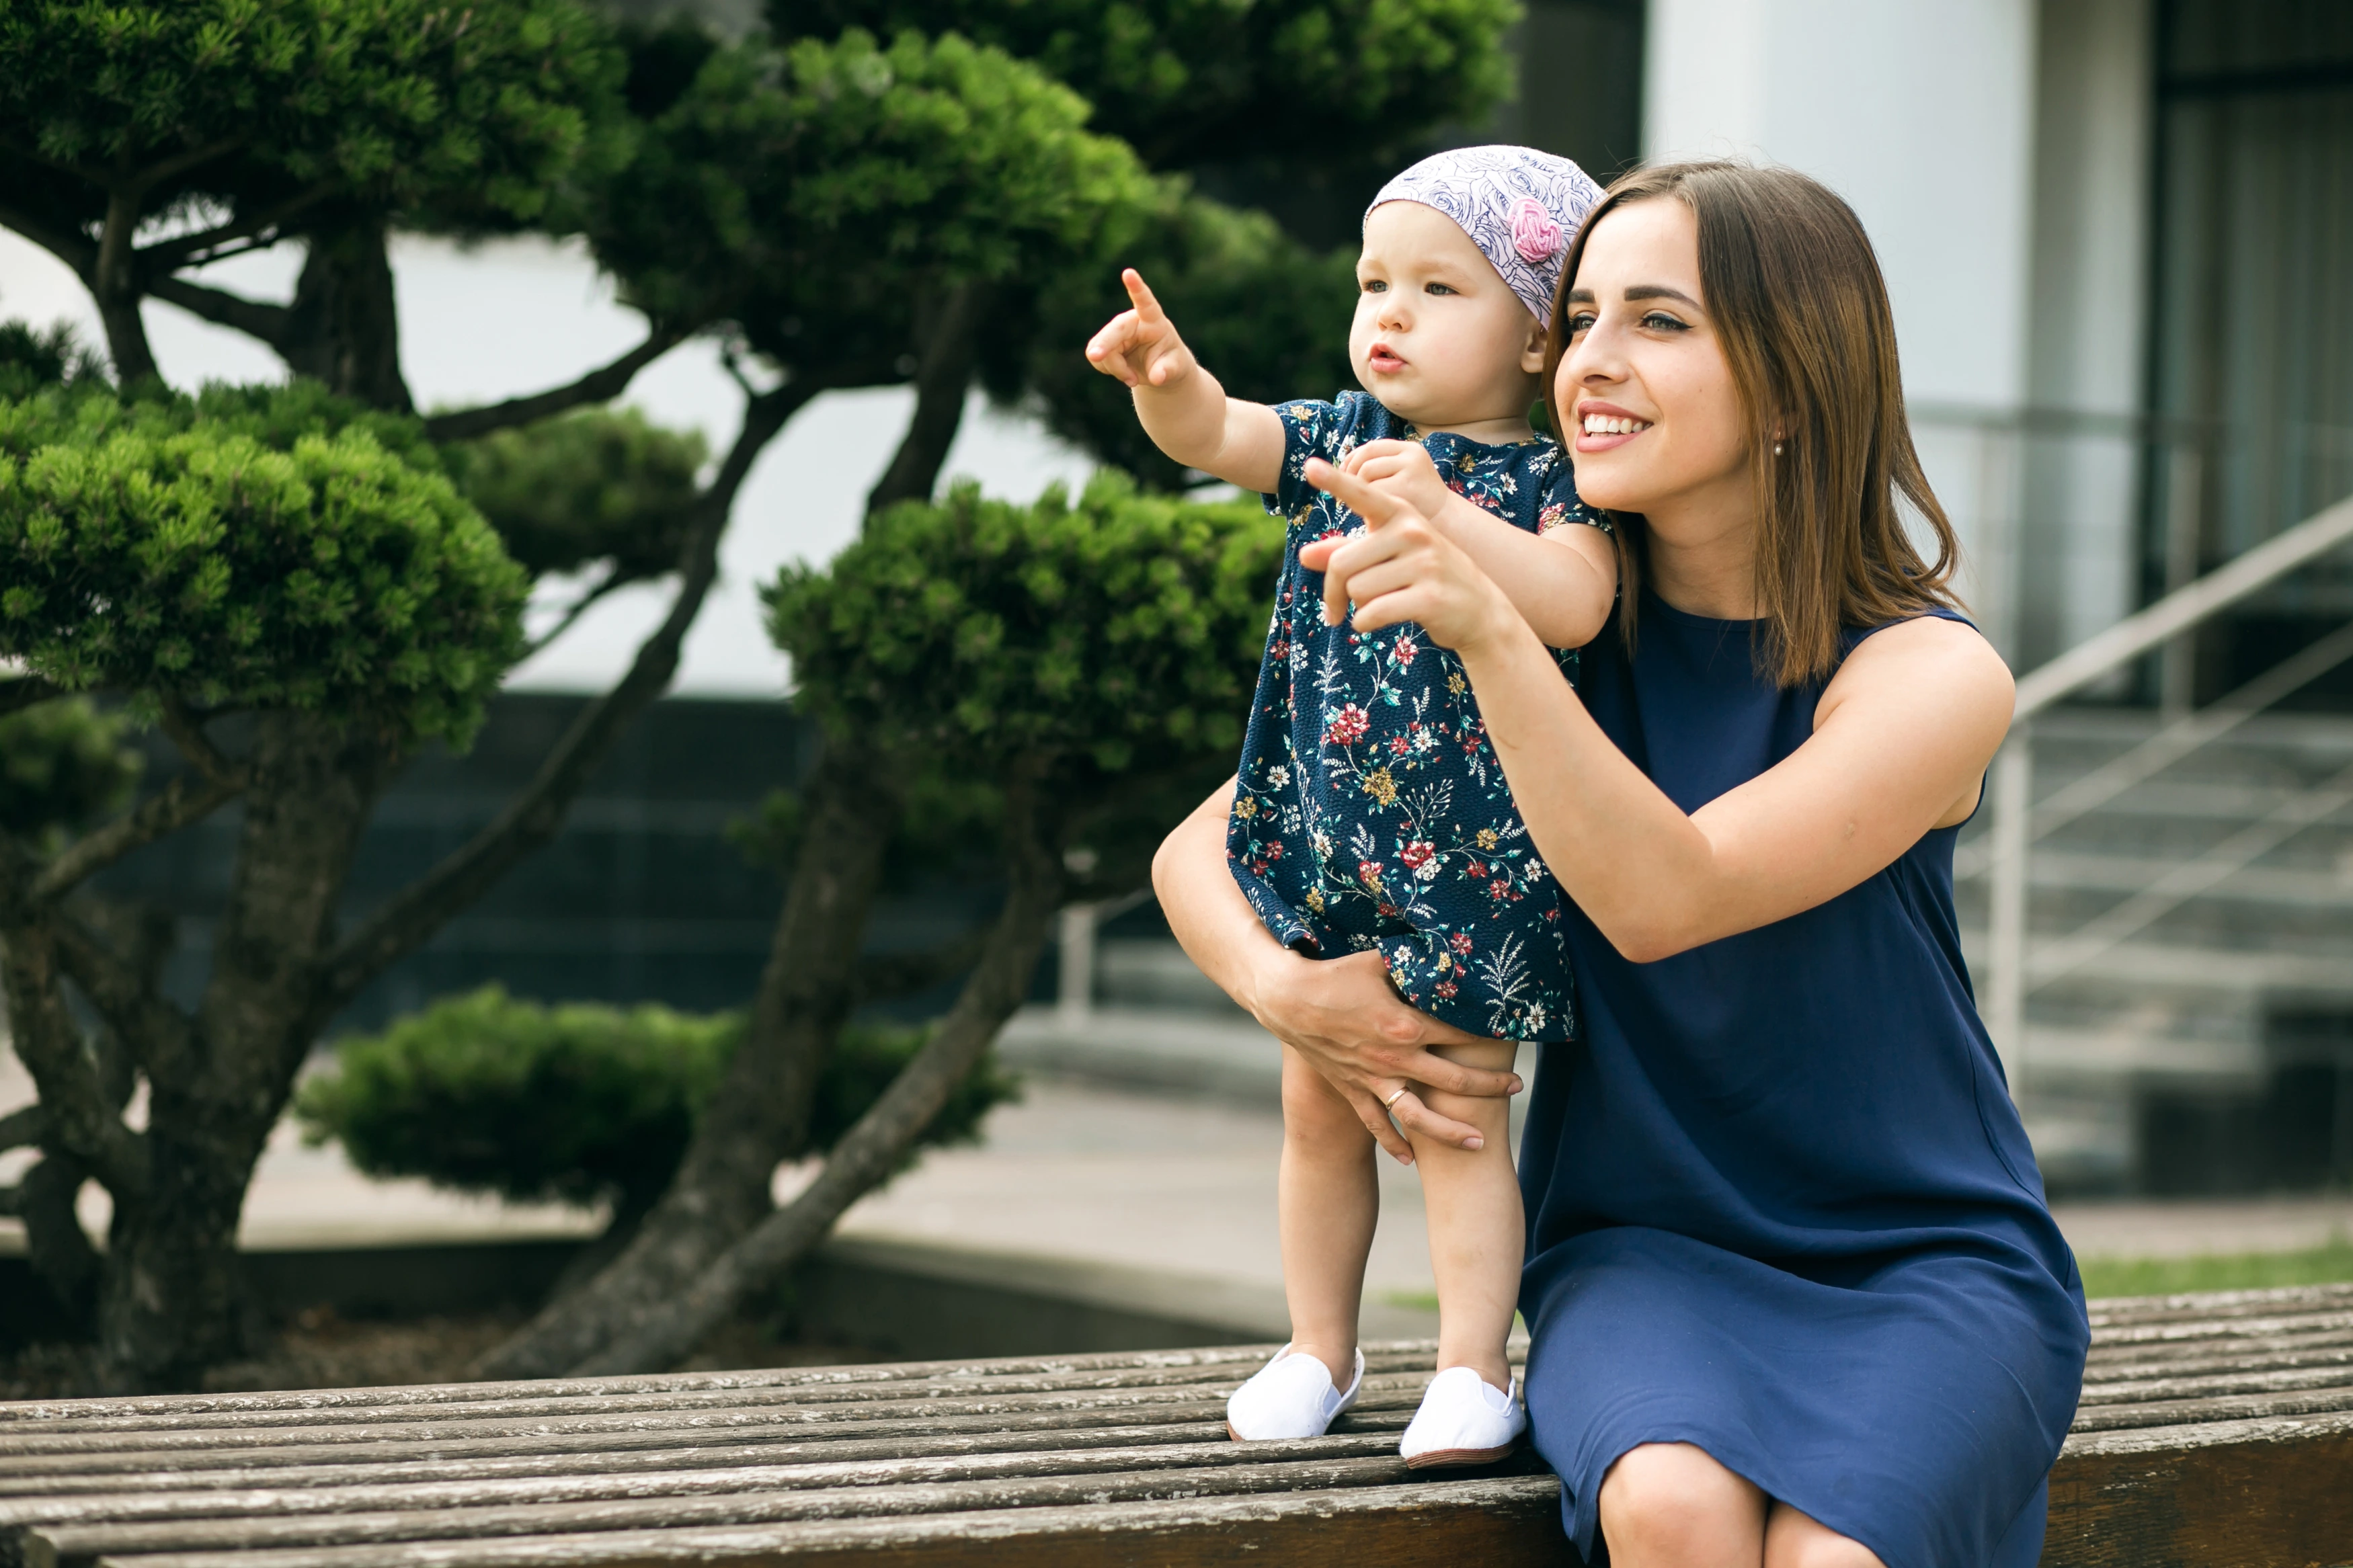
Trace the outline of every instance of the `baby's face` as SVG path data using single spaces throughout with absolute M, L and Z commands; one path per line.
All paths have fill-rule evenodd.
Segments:
M 1361 384 L 1390 410 L 1424 429 L 1448 428 L 1501 419 L 1522 419 L 1535 395 L 1543 365 L 1543 333 L 1535 318 L 1454 220 L 1421 203 L 1393 200 L 1374 209 L 1366 219 L 1357 274 L 1360 291 L 1350 336 L 1351 360 Z

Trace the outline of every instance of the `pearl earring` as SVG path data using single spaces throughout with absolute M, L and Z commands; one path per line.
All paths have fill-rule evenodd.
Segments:
M 1777 440 L 1773 448 L 1773 452 L 1776 457 L 1782 455 L 1783 451 L 1783 442 Z

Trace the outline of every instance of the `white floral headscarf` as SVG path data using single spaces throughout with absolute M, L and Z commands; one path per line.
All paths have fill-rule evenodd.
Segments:
M 1366 215 L 1386 203 L 1403 200 L 1427 205 L 1452 218 L 1493 265 L 1498 274 L 1540 321 L 1546 321 L 1569 241 L 1602 192 L 1573 161 L 1524 146 L 1494 144 L 1443 152 L 1418 163 L 1388 182 L 1366 209 Z

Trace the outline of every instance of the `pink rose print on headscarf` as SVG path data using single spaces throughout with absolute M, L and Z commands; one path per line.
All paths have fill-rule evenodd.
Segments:
M 1564 241 L 1563 229 L 1534 197 L 1522 196 L 1512 207 L 1509 214 L 1513 243 L 1519 255 L 1530 264 L 1540 264 L 1550 259 L 1561 250 Z

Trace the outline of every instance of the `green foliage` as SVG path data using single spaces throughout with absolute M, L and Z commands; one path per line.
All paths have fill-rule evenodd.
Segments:
M 1261 402 L 1331 395 L 1355 383 L 1346 344 L 1356 294 L 1355 247 L 1319 255 L 1287 235 L 1265 214 L 1240 212 L 1194 195 L 1167 201 L 1134 244 L 1117 258 L 1077 268 L 989 321 L 984 342 L 981 374 L 992 395 L 1010 403 L 1029 392 L 1053 431 L 1157 489 L 1185 484 L 1187 472 L 1160 453 L 1137 422 L 1128 389 L 1094 370 L 1080 351 L 1089 336 L 1129 303 L 1117 274 L 1122 264 L 1141 269 L 1197 354 L 1233 396 Z
M 106 0 L 15 0 L 0 11 L 0 134 L 15 145 L 0 189 L 56 220 L 81 222 L 102 215 L 110 184 L 142 186 L 148 212 L 227 203 L 264 205 L 322 186 L 384 208 L 444 200 L 485 216 L 526 220 L 543 212 L 558 183 L 601 149 L 616 121 L 623 62 L 604 25 L 576 0 L 491 0 L 465 6 L 442 0 L 172 0 L 171 4 L 124 5 Z
M 311 1142 L 338 1139 L 359 1170 L 376 1177 L 421 1176 L 446 1187 L 496 1194 L 515 1200 L 592 1204 L 610 1198 L 624 1212 L 647 1207 L 668 1183 L 743 1031 L 737 1016 L 689 1016 L 659 1006 L 545 1005 L 515 1000 L 492 985 L 398 1021 L 379 1036 L 346 1037 L 338 1046 L 339 1072 L 310 1079 L 300 1090 L 295 1108 Z M 923 1031 L 853 1026 L 845 1032 L 820 1081 L 813 1111 L 812 1142 L 818 1152 L 831 1147 L 883 1090 L 922 1044 Z M 973 1142 L 989 1108 L 1018 1096 L 1018 1085 L 990 1058 L 960 1086 L 922 1141 L 924 1147 Z
M 1284 149 L 1313 158 L 1331 149 L 1407 143 L 1443 121 L 1472 121 L 1508 92 L 1512 75 L 1502 40 L 1520 10 L 1514 0 L 770 0 L 771 25 L 780 36 L 829 37 L 853 25 L 889 36 L 903 29 L 963 35 L 1039 65 L 1097 105 L 1097 128 L 1127 140 L 1155 167 L 1171 168 Z
M 83 343 L 72 324 L 61 321 L 41 330 L 20 321 L 0 321 L 0 398 L 24 397 L 45 386 L 78 384 L 86 381 L 103 381 L 105 371 L 103 357 Z
M 674 570 L 707 449 L 701 434 L 656 426 L 636 409 L 591 409 L 443 448 L 441 456 L 460 493 L 482 513 L 517 562 L 531 574 L 574 571 L 601 559 L 612 562 L 617 580 L 645 579 Z
M 58 829 L 77 828 L 124 805 L 142 770 L 142 757 L 121 743 L 131 723 L 121 711 L 103 712 L 84 698 L 54 700 L 0 718 L 0 831 L 37 843 Z
M 2246 1289 L 2353 1281 L 2353 1237 L 2341 1236 L 2324 1247 L 2294 1252 L 2209 1255 L 2160 1258 L 2084 1258 L 2080 1264 L 2086 1296 L 2094 1298 L 2163 1295 L 2200 1291 Z
M 623 279 L 630 301 L 661 318 L 735 321 L 751 346 L 792 369 L 841 384 L 902 380 L 918 304 L 954 278 L 999 279 L 1060 266 L 1112 242 L 1155 200 L 1154 187 L 1124 145 L 1084 132 L 1085 103 L 1031 68 L 955 37 L 901 37 L 887 47 L 855 31 L 829 43 L 807 39 L 781 48 L 757 40 L 709 54 L 681 97 L 649 124 L 634 162 L 604 189 L 588 226 L 599 259 Z
M 0 403 L 0 653 L 70 689 L 106 688 L 216 703 L 349 713 L 461 742 L 479 721 L 483 702 L 518 651 L 526 577 L 433 462 L 413 421 L 364 412 L 301 384 L 129 401 L 71 388 Z
M 773 637 L 793 660 L 799 700 L 823 720 L 949 769 L 992 774 L 1020 758 L 1090 767 L 1102 776 L 1190 768 L 1207 755 L 1229 759 L 1239 742 L 1264 636 L 1266 598 L 1282 547 L 1281 528 L 1253 501 L 1195 503 L 1140 494 L 1125 475 L 1100 474 L 1074 507 L 1055 489 L 1031 507 L 983 500 L 972 485 L 958 486 L 942 503 L 907 503 L 870 520 L 863 536 L 824 570 L 790 566 L 765 593 Z

